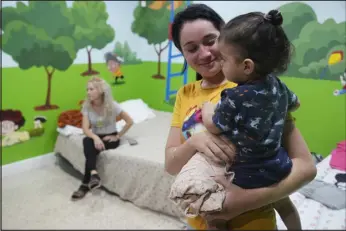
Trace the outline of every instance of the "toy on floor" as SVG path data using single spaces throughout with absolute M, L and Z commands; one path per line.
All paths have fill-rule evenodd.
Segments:
M 115 82 L 113 83 L 116 84 L 121 84 L 118 81 L 118 79 L 124 80 L 124 76 L 121 70 L 121 64 L 125 61 L 114 53 L 110 52 L 107 52 L 105 55 L 106 63 L 109 71 L 111 72 Z M 124 83 L 125 82 L 120 82 L 122 83 Z
M 335 95 L 333 96 L 338 96 L 344 94 L 346 94 L 346 68 L 345 71 L 340 77 L 341 85 L 342 85 L 342 89 L 340 90 L 334 90 L 333 94 Z

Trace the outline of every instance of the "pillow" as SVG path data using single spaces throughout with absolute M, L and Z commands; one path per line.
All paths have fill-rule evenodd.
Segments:
M 131 99 L 133 100 L 128 100 L 121 103 L 120 104 L 120 105 L 122 109 L 123 110 L 129 114 L 129 115 L 133 120 L 135 124 L 137 124 L 146 120 L 156 117 L 152 109 L 150 109 L 148 105 L 141 99 Z M 121 130 L 124 125 L 125 127 L 125 121 L 121 120 L 116 123 L 117 129 L 119 131 Z

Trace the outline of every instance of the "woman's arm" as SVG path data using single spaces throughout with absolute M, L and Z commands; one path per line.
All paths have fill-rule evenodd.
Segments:
M 196 152 L 196 149 L 191 146 L 188 141 L 187 141 L 182 144 L 181 141 L 180 132 L 181 134 L 181 129 L 177 127 L 171 127 L 168 137 L 166 145 L 165 154 L 165 170 L 171 175 L 175 175 L 179 173 L 182 168 L 191 158 Z
M 233 158 L 235 153 L 235 149 L 233 145 L 228 142 L 228 140 L 221 138 L 223 137 L 216 136 L 208 132 L 200 132 L 194 135 L 189 138 L 182 144 L 180 139 L 181 129 L 176 127 L 171 127 L 168 138 L 166 146 L 165 155 L 165 168 L 168 173 L 172 175 L 178 174 L 182 168 L 192 157 L 197 151 L 202 154 L 211 161 L 217 163 L 222 164 L 227 163 Z
M 90 124 L 89 119 L 87 115 L 83 115 L 82 122 L 82 129 L 85 135 L 93 139 L 98 138 L 98 136 L 93 133 L 90 129 Z
M 300 188 L 314 179 L 317 173 L 316 167 L 312 158 L 310 152 L 306 143 L 299 130 L 294 125 L 294 121 L 287 121 L 287 122 L 283 139 L 284 139 L 284 145 L 292 161 L 293 165 L 291 172 L 286 178 L 274 186 L 262 188 L 246 190 L 241 194 L 244 198 L 243 207 L 245 211 L 252 210 L 276 202 L 283 198 L 288 196 Z
M 130 118 L 129 114 L 124 111 L 122 111 L 119 115 L 120 121 L 122 118 L 125 122 L 125 126 L 123 128 L 118 134 L 119 137 L 123 136 L 131 127 L 133 125 L 133 121 L 131 117 Z M 117 118 L 114 119 L 117 120 Z
M 177 94 L 172 117 L 171 127 L 168 136 L 166 144 L 165 153 L 165 170 L 171 175 L 177 175 L 183 167 L 188 161 L 196 152 L 196 150 L 193 146 L 189 145 L 189 141 L 182 143 L 181 138 L 181 119 L 180 119 L 182 95 L 184 95 L 184 87 L 179 89 Z
M 312 180 L 313 180 L 316 175 L 317 171 L 307 145 L 298 129 L 294 127 L 293 121 L 287 124 L 288 127 L 286 135 L 284 137 L 284 145 L 293 163 L 293 166 L 290 174 L 283 180 L 277 184 L 270 187 L 251 189 L 243 189 L 228 182 L 224 177 L 215 178 L 216 181 L 224 186 L 227 193 L 225 198 L 223 211 L 211 215 L 207 215 L 205 218 L 209 220 L 222 219 L 231 219 L 245 212 L 256 209 L 275 202 L 283 198 L 288 196 Z M 235 201 L 234 198 L 238 198 Z
M 186 141 L 182 143 L 181 138 L 181 118 L 180 114 L 182 97 L 185 93 L 184 87 L 179 89 L 176 98 L 176 100 L 173 112 L 171 127 L 167 140 L 165 152 L 165 169 L 169 174 L 174 175 L 178 174 L 184 165 L 190 160 L 193 155 L 197 152 L 203 153 L 206 157 L 213 161 L 217 163 L 221 163 L 229 161 L 233 157 L 235 152 L 233 146 L 223 139 L 212 134 L 208 132 L 200 132 L 187 139 Z
M 290 132 L 284 136 L 284 145 L 292 161 L 293 165 L 291 172 L 287 177 L 276 185 L 271 187 L 255 189 L 247 191 L 251 196 L 253 201 L 250 209 L 257 208 L 277 201 L 283 198 L 288 196 L 300 188 L 314 179 L 317 173 L 317 170 L 307 145 L 299 130 L 295 127 L 292 127 Z M 289 122 L 287 126 L 294 126 L 293 122 Z

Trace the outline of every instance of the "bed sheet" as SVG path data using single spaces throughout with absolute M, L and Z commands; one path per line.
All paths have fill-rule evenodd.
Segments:
M 333 229 L 334 230 L 346 230 L 346 209 L 338 210 L 334 210 L 330 209 L 318 202 L 311 199 L 308 199 L 299 192 L 294 192 L 290 197 L 293 202 L 297 208 L 301 219 L 302 227 L 304 230 L 309 229 L 314 230 L 318 229 L 319 230 Z M 324 181 L 328 183 L 334 184 L 336 182 L 335 175 L 339 173 L 345 173 L 345 172 L 331 168 L 329 164 L 331 156 L 330 155 L 317 165 L 317 170 L 318 168 L 316 179 Z M 286 227 L 283 223 L 280 217 L 276 213 L 277 217 L 277 221 L 278 229 L 286 229 Z M 346 197 L 346 190 L 345 195 Z

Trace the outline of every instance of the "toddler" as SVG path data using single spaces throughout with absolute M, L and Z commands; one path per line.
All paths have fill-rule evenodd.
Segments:
M 276 10 L 272 10 L 267 14 L 253 12 L 238 16 L 228 22 L 222 30 L 219 39 L 219 48 L 222 61 L 222 71 L 227 79 L 238 84 L 235 88 L 227 89 L 222 92 L 220 102 L 215 106 L 210 103 L 205 103 L 199 113 L 205 128 L 211 133 L 226 136 L 237 148 L 236 158 L 230 163 L 226 163 L 226 168 L 204 159 L 203 155 L 197 153 L 181 170 L 172 186 L 170 198 L 182 208 L 188 216 L 195 216 L 201 213 L 220 211 L 225 197 L 224 189 L 209 176 L 227 173 L 232 183 L 247 189 L 265 187 L 278 183 L 290 173 L 292 167 L 292 163 L 286 151 L 282 148 L 281 139 L 287 114 L 296 110 L 300 105 L 298 97 L 283 84 L 276 75 L 286 71 L 291 55 L 291 44 L 281 26 L 283 19 L 281 13 Z M 300 229 L 300 219 L 295 207 L 289 198 L 285 198 L 274 205 L 288 229 Z

